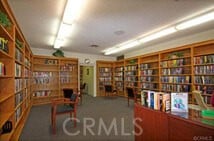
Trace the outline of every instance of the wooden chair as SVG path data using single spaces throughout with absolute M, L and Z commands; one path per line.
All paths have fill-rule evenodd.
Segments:
M 71 94 L 73 95 L 69 98 L 57 98 L 52 100 L 51 103 L 51 122 L 52 130 L 53 134 L 56 134 L 56 116 L 59 115 L 66 114 L 70 114 L 71 119 L 73 114 L 73 119 L 76 119 L 76 114 L 78 102 L 78 94 Z M 76 120 L 74 120 L 74 127 L 76 127 Z
M 114 90 L 112 85 L 106 85 L 104 86 L 105 90 L 105 96 L 117 96 L 117 91 L 115 89 Z
M 136 91 L 135 92 L 134 88 L 128 87 L 126 87 L 127 96 L 128 104 L 129 107 L 129 101 L 130 99 L 134 100 L 135 104 L 136 103 L 139 101 L 140 103 L 141 99 L 140 95 L 138 95 Z

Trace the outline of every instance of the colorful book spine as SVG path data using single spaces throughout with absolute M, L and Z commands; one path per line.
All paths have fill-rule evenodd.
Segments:
M 4 63 L 0 62 L 0 76 L 2 76 L 6 75 L 6 69 Z

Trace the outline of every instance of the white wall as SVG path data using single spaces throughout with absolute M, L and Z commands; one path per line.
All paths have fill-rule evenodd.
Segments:
M 136 51 L 126 53 L 124 56 L 126 57 L 124 58 L 128 58 L 141 55 L 159 51 L 171 48 L 175 48 L 181 46 L 186 45 L 203 41 L 214 39 L 214 29 L 212 30 L 211 30 L 203 32 L 189 36 L 181 37 L 183 38 L 178 38 L 174 40 L 171 40 L 167 42 L 161 43 L 159 43 L 155 45 L 144 47 L 142 45 L 142 48 Z
M 94 68 L 94 91 L 95 89 L 93 96 L 95 97 L 97 95 L 96 92 L 96 61 L 99 60 L 104 60 L 115 61 L 116 59 L 117 58 L 113 57 L 99 55 L 78 53 L 74 53 L 70 52 L 66 51 L 68 52 L 64 52 L 64 56 L 67 57 L 74 58 L 78 58 L 79 62 L 79 67 L 80 65 L 89 66 L 93 66 Z M 52 56 L 52 53 L 56 51 L 53 49 L 46 49 L 32 48 L 34 47 L 31 48 L 34 55 L 39 55 Z M 84 61 L 86 58 L 91 60 L 89 64 L 85 64 Z

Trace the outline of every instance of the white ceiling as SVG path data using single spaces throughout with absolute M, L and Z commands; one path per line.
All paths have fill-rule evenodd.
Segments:
M 214 0 L 85 0 L 86 2 L 83 8 L 82 8 L 80 17 L 73 27 L 74 27 L 72 34 L 66 39 L 66 45 L 61 48 L 64 50 L 74 52 L 94 54 L 101 54 L 104 49 L 108 48 L 147 33 L 166 26 L 174 24 L 196 14 L 209 10 L 214 10 Z M 53 48 L 53 43 L 55 38 L 61 21 L 66 0 L 8 0 L 12 10 L 25 37 L 31 47 L 49 49 Z M 156 43 L 177 38 L 186 35 L 194 34 L 200 32 L 212 29 L 214 29 L 213 21 L 202 25 L 162 38 L 154 42 Z M 135 50 L 143 46 L 148 46 L 150 43 L 134 48 Z M 100 46 L 96 48 L 91 48 L 91 44 Z M 128 51 L 126 51 L 115 55 L 120 55 Z

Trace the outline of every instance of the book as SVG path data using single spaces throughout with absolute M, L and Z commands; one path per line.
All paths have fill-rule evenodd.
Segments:
M 171 111 L 174 112 L 188 112 L 188 93 L 171 93 Z
M 168 93 L 162 93 L 162 105 L 160 105 L 160 107 L 161 111 L 166 112 L 170 110 L 170 94 Z M 160 98 L 160 100 L 161 100 L 161 99 Z

